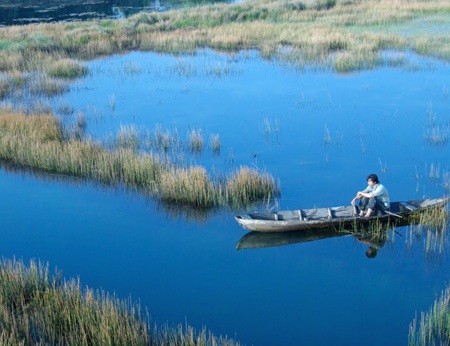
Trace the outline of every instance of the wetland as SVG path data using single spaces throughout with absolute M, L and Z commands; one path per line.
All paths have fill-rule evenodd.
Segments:
M 240 250 L 235 249 L 245 233 L 232 218 L 238 210 L 287 209 L 348 205 L 355 192 L 365 187 L 365 176 L 374 171 L 396 201 L 437 197 L 449 194 L 450 70 L 448 63 L 448 4 L 444 2 L 400 2 L 390 18 L 384 1 L 310 2 L 303 3 L 268 1 L 258 4 L 250 2 L 233 5 L 218 4 L 161 13 L 141 13 L 126 19 L 0 28 L 1 112 L 2 165 L 0 172 L 2 234 L 1 253 L 4 258 L 37 259 L 63 271 L 65 277 L 80 277 L 82 284 L 137 301 L 150 312 L 151 321 L 159 325 L 185 323 L 200 331 L 204 326 L 214 334 L 226 336 L 247 345 L 344 344 L 420 344 L 413 327 L 419 327 L 420 313 L 429 311 L 438 297 L 444 317 L 449 272 L 448 221 L 438 225 L 421 220 L 418 225 L 386 229 L 376 258 L 366 258 L 367 243 L 352 234 L 319 237 L 313 241 L 288 241 L 304 237 L 291 235 L 276 242 L 279 246 Z M 27 124 L 38 115 L 52 124 L 46 134 L 26 128 L 24 138 L 62 139 L 61 147 L 89 145 L 106 154 L 122 153 L 114 163 L 155 157 L 164 169 L 195 170 L 178 184 L 162 174 L 138 184 L 124 179 L 127 165 L 120 168 L 120 179 L 103 179 L 97 164 L 88 172 L 80 163 L 87 151 L 67 151 L 73 171 L 55 169 L 46 151 L 39 159 L 24 154 L 46 147 L 43 141 L 27 143 L 28 149 L 11 156 L 6 139 L 20 125 L 3 125 L 22 120 Z M 268 177 L 271 188 L 240 203 L 219 202 L 205 207 L 185 200 L 163 199 L 162 186 L 174 191 L 202 177 L 201 189 L 194 184 L 196 193 L 210 183 L 222 191 L 240 173 L 247 177 Z M 433 23 L 432 40 L 422 23 Z M 157 190 L 141 188 L 157 180 Z M 238 177 L 233 189 L 243 191 Z M 149 179 L 142 169 L 137 176 Z M 55 35 L 62 28 L 66 35 Z

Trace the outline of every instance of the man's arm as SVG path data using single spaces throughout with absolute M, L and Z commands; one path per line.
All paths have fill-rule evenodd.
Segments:
M 355 205 L 356 201 L 357 200 L 362 198 L 363 197 L 369 198 L 373 197 L 372 192 L 367 192 L 369 191 L 369 187 L 368 187 L 362 191 L 358 191 L 356 195 L 351 202 L 351 205 Z

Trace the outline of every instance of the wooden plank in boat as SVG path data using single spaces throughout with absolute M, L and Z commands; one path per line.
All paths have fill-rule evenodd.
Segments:
M 405 208 L 411 211 L 414 211 L 418 209 L 418 208 L 406 202 L 400 202 L 401 205 Z
M 327 212 L 328 216 L 327 214 L 328 219 L 332 219 L 333 218 L 333 214 L 331 208 L 327 208 Z

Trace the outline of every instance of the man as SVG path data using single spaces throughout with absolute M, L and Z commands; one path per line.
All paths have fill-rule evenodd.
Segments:
M 363 216 L 368 217 L 373 215 L 378 211 L 382 213 L 390 207 L 390 200 L 388 192 L 386 188 L 380 183 L 376 174 L 371 174 L 367 177 L 368 187 L 362 191 L 358 191 L 356 195 L 351 202 L 354 207 L 356 200 L 361 199 L 359 206 L 360 212 L 359 216 Z

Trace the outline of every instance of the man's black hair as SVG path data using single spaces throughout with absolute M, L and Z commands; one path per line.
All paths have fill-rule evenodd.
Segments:
M 377 184 L 379 183 L 378 176 L 375 174 L 370 174 L 367 178 L 366 180 L 368 180 L 366 181 L 370 180 Z

